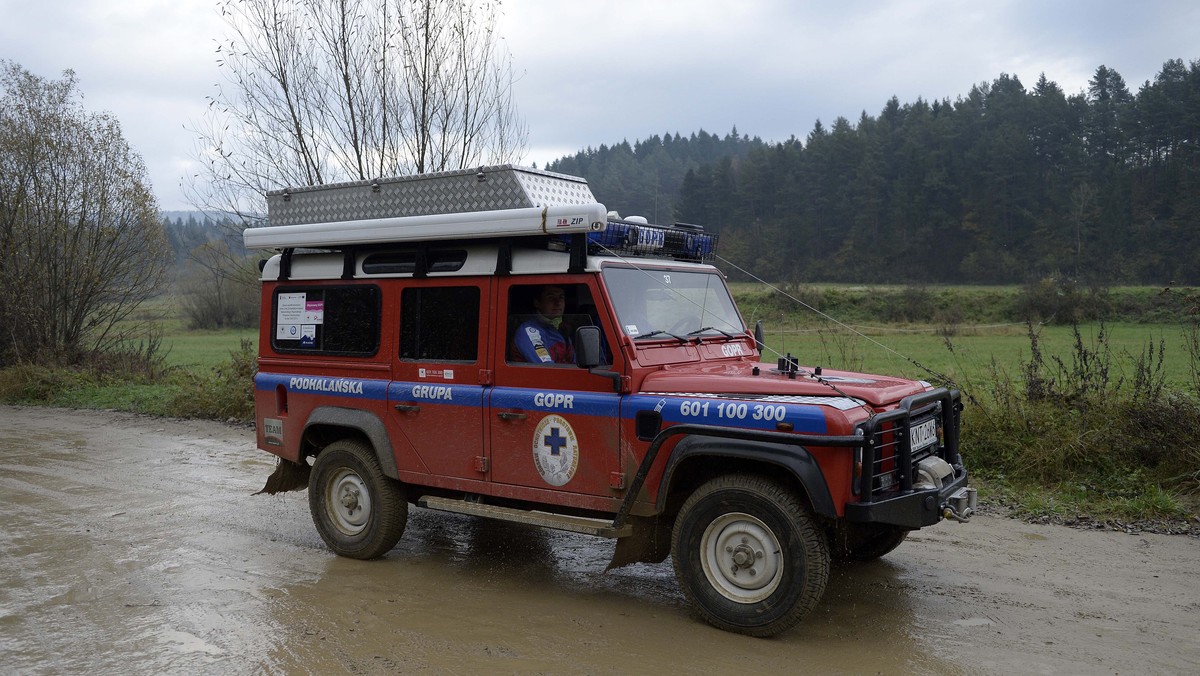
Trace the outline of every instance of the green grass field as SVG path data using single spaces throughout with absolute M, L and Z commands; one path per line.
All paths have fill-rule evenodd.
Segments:
M 190 331 L 180 329 L 163 335 L 162 346 L 166 353 L 166 365 L 188 368 L 210 368 L 229 359 L 231 352 L 238 350 L 242 340 L 251 340 L 257 351 L 258 329 L 235 329 L 199 331 Z
M 963 383 L 976 381 L 987 373 L 993 360 L 1014 375 L 1030 357 L 1031 344 L 1024 325 L 960 327 L 958 336 L 942 337 L 935 328 L 854 327 L 862 336 L 838 326 L 821 329 L 767 325 L 766 332 L 768 350 L 764 351 L 764 361 L 772 361 L 786 352 L 798 357 L 801 364 L 930 380 L 933 376 L 918 364 Z M 1167 383 L 1179 387 L 1190 387 L 1192 370 L 1181 327 L 1173 325 L 1124 324 L 1104 325 L 1115 374 L 1130 377 L 1136 360 L 1150 346 L 1164 345 L 1163 369 Z M 257 345 L 258 329 L 232 329 L 217 331 L 189 331 L 180 329 L 163 335 L 162 345 L 168 366 L 209 368 L 229 358 L 245 338 Z M 1044 355 L 1058 355 L 1069 365 L 1075 341 L 1071 326 L 1043 326 L 1035 328 Z M 1096 323 L 1080 326 L 1084 346 L 1094 346 L 1102 325 Z
M 993 364 L 1015 376 L 1031 357 L 1031 342 L 1025 325 L 960 326 L 953 336 L 939 335 L 940 328 L 853 326 L 856 333 L 844 327 L 826 324 L 826 328 L 803 328 L 799 326 L 765 326 L 767 347 L 763 358 L 769 362 L 785 352 L 797 356 L 801 364 L 931 380 L 936 372 L 964 385 L 988 376 Z M 1138 361 L 1151 348 L 1163 351 L 1162 370 L 1165 382 L 1177 388 L 1192 387 L 1195 366 L 1189 357 L 1183 328 L 1175 325 L 1089 323 L 1079 327 L 1083 347 L 1096 351 L 1101 351 L 1100 333 L 1103 329 L 1114 377 L 1132 378 Z M 1074 329 L 1069 326 L 1035 326 L 1040 351 L 1048 359 L 1056 355 L 1070 369 L 1075 349 Z
M 165 355 L 165 366 L 189 369 L 207 369 L 229 359 L 232 352 L 238 350 L 243 339 L 251 340 L 257 350 L 258 328 L 206 330 L 189 329 L 182 317 L 177 296 L 163 295 L 144 303 L 129 319 L 128 324 L 152 325 L 161 335 L 160 353 Z
M 1043 358 L 1059 357 L 1069 369 L 1076 354 L 1072 317 L 1078 325 L 1083 348 L 1108 357 L 1113 379 L 1132 376 L 1151 348 L 1162 377 L 1172 387 L 1193 388 L 1196 365 L 1189 354 L 1186 337 L 1193 334 L 1200 294 L 1189 288 L 1118 287 L 1098 290 L 1046 282 L 1028 287 L 783 285 L 773 290 L 760 284 L 732 283 L 731 288 L 747 323 L 763 322 L 769 349 L 764 358 L 770 361 L 790 351 L 802 364 L 936 380 L 931 371 L 965 385 L 998 371 L 1016 375 L 1031 356 L 1031 343 L 1024 317 L 1031 317 Z

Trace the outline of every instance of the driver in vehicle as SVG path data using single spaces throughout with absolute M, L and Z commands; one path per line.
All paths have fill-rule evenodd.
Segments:
M 569 338 L 562 331 L 562 323 L 566 302 L 565 288 L 558 286 L 547 285 L 542 287 L 532 302 L 537 316 L 519 325 L 513 337 L 513 349 L 523 361 L 537 364 L 574 363 L 574 351 Z

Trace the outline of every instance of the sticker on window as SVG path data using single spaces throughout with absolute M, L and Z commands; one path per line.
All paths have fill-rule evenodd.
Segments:
M 303 323 L 308 324 L 323 324 L 324 300 L 309 300 L 305 302 Z

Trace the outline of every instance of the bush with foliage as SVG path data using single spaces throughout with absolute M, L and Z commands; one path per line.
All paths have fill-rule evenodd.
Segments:
M 1089 509 L 1104 500 L 1112 508 L 1113 500 L 1135 503 L 1154 516 L 1182 516 L 1187 510 L 1183 497 L 1195 493 L 1200 476 L 1200 404 L 1195 392 L 1174 391 L 1163 384 L 1163 343 L 1150 343 L 1140 355 L 1113 355 L 1103 326 L 1094 341 L 1085 341 L 1076 325 L 1073 352 L 1067 356 L 1043 354 L 1032 323 L 1028 327 L 1031 355 L 1015 375 L 993 361 L 984 379 L 965 386 L 973 395 L 964 415 L 963 441 L 971 468 L 985 478 L 1010 486 L 1035 486 L 1058 489 L 1065 495 L 1076 495 L 1076 509 Z M 1124 360 L 1128 369 L 1115 369 L 1116 359 Z M 1128 378 L 1118 372 L 1132 372 Z
M 169 407 L 173 416 L 245 421 L 254 419 L 253 380 L 257 371 L 256 350 L 252 340 L 242 340 L 239 349 L 231 353 L 229 359 L 206 371 L 181 371 L 174 381 L 179 387 Z
M 1057 277 L 1047 277 L 1024 285 L 1018 296 L 1015 307 L 1016 314 L 1021 320 L 1057 324 L 1070 324 L 1100 320 L 1111 314 L 1111 304 L 1104 289 L 1094 288 L 1082 288 L 1073 281 Z

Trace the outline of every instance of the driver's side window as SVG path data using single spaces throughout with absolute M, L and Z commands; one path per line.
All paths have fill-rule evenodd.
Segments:
M 510 288 L 508 303 L 508 347 L 506 357 L 509 362 L 545 365 L 573 365 L 575 360 L 573 340 L 574 332 L 579 326 L 600 325 L 593 300 L 587 286 L 582 284 L 539 284 L 535 285 L 516 285 Z

